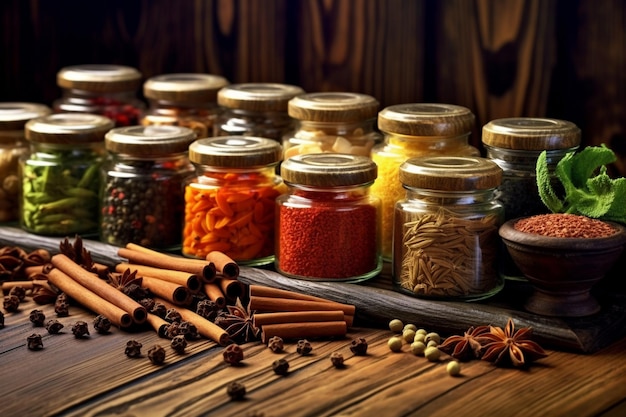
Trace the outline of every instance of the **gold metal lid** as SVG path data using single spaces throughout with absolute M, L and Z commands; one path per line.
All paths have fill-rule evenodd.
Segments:
M 140 86 L 142 75 L 137 69 L 131 67 L 118 65 L 97 65 L 83 65 L 71 66 L 63 68 L 57 73 L 57 85 L 62 88 L 83 90 L 94 92 L 111 92 L 134 91 Z
M 574 123 L 564 120 L 544 118 L 518 117 L 516 118 L 505 118 L 493 120 L 482 127 L 482 143 L 488 146 L 508 149 L 536 151 L 577 148 L 581 141 L 581 131 Z
M 195 140 L 189 147 L 189 159 L 193 162 L 197 164 L 215 167 L 234 168 L 261 167 L 278 163 L 282 158 L 282 147 L 279 142 L 267 138 L 244 136 L 222 136 L 218 137 L 206 138 Z
M 103 141 L 105 134 L 114 127 L 114 122 L 110 119 L 106 117 L 98 115 L 86 113 L 59 113 L 45 116 L 28 121 L 25 126 L 25 136 L 27 140 L 40 143 L 67 144 L 97 142 Z
M 230 83 L 227 79 L 221 76 L 209 74 L 197 73 L 175 73 L 155 76 L 150 78 L 144 83 L 143 88 L 144 96 L 150 99 L 177 102 L 192 102 L 196 103 L 209 102 L 216 102 L 218 91 Z
M 373 182 L 377 177 L 377 166 L 369 157 L 347 154 L 323 153 L 296 155 L 284 161 L 281 165 L 281 177 L 288 183 L 312 186 L 324 186 L 328 187 L 360 185 Z
M 20 102 L 0 102 L 0 131 L 6 131 L 23 130 L 26 123 L 32 119 L 50 114 L 52 111 L 48 106 L 36 103 Z
M 407 103 L 387 107 L 378 113 L 378 126 L 381 131 L 396 134 L 420 137 L 455 137 L 471 133 L 475 122 L 475 116 L 468 108 L 456 105 L 432 103 Z
M 493 189 L 500 185 L 502 178 L 502 169 L 494 162 L 485 158 L 479 157 L 439 156 L 414 157 L 400 165 L 399 174 L 400 181 L 407 187 L 443 191 L 468 191 Z
M 105 148 L 110 151 L 115 153 L 128 154 L 141 157 L 160 156 L 176 153 L 180 153 L 187 152 L 190 144 L 196 139 L 196 135 L 193 130 L 185 127 L 165 125 L 155 125 L 153 126 L 130 126 L 114 128 L 105 135 Z
M 348 92 L 320 92 L 299 95 L 291 99 L 288 103 L 288 115 L 296 119 L 301 120 L 324 122 L 357 122 L 375 118 L 377 114 L 379 103 L 375 98 L 368 95 Z
M 287 112 L 288 104 L 289 100 L 298 95 L 304 94 L 304 90 L 298 86 L 278 83 L 245 83 L 241 84 L 234 84 L 223 87 L 217 94 L 217 103 L 225 108 L 255 111 L 264 111 Z

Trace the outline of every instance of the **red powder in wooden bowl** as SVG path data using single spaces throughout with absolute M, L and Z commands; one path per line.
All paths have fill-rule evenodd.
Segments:
M 518 221 L 514 224 L 514 228 L 518 231 L 552 237 L 579 238 L 595 238 L 611 236 L 617 232 L 615 228 L 605 222 L 584 216 L 569 214 L 547 214 L 543 215 L 537 215 L 522 219 Z

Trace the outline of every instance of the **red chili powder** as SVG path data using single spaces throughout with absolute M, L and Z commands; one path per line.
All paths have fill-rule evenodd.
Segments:
M 376 207 L 369 205 L 358 205 L 348 209 L 321 205 L 303 208 L 299 207 L 280 206 L 278 221 L 278 268 L 287 274 L 310 278 L 346 279 L 363 275 L 375 269 L 378 263 L 376 214 Z
M 618 231 L 613 227 L 605 222 L 584 216 L 571 214 L 559 214 L 553 213 L 533 216 L 519 220 L 514 224 L 514 228 L 519 231 L 529 233 L 553 237 L 584 238 L 591 238 L 606 237 L 614 234 Z

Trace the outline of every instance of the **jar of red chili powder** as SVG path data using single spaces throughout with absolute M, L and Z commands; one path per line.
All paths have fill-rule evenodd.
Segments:
M 197 73 L 179 73 L 177 74 L 165 74 L 149 78 L 144 84 L 143 89 L 144 95 L 148 100 L 149 106 L 142 116 L 141 125 L 170 125 L 187 127 L 194 130 L 198 139 L 214 136 L 214 123 L 223 110 L 217 103 L 217 92 L 229 83 L 227 79 L 217 75 Z
M 74 112 L 104 115 L 114 121 L 116 126 L 126 126 L 138 124 L 140 113 L 145 106 L 143 102 L 137 98 L 137 90 L 140 85 L 142 75 L 136 68 L 118 65 L 79 65 L 62 68 L 57 74 L 57 84 L 62 90 L 62 97 L 53 103 L 54 112 Z
M 241 135 L 270 138 L 278 141 L 282 141 L 283 136 L 294 131 L 295 120 L 290 117 L 287 111 L 289 100 L 296 96 L 304 93 L 301 87 L 292 85 L 273 83 L 246 83 L 242 84 L 235 84 L 224 87 L 218 92 L 217 102 L 224 110 L 215 126 L 215 136 L 230 135 Z
M 21 185 L 20 210 L 20 225 L 24 230 L 37 234 L 54 236 L 89 235 L 98 235 L 99 190 L 100 180 L 99 171 L 104 151 L 104 135 L 115 126 L 112 120 L 104 116 L 84 113 L 58 113 L 33 119 L 25 124 L 25 135 L 30 144 L 30 152 L 19 160 L 19 168 Z
M 101 213 L 99 225 L 100 240 L 106 243 L 122 247 L 129 243 L 133 243 L 156 249 L 172 250 L 180 249 L 181 241 L 184 207 L 183 184 L 193 174 L 194 169 L 188 158 L 188 147 L 196 138 L 194 131 L 188 128 L 176 126 L 129 126 L 112 129 L 105 135 L 105 146 L 108 153 L 102 167 L 101 200 Z
M 288 114 L 297 120 L 295 132 L 291 135 L 287 135 L 283 141 L 285 159 L 298 154 L 323 153 L 343 153 L 356 155 L 369 156 L 374 145 L 383 139 L 375 127 L 379 103 L 375 98 L 368 95 L 348 92 L 319 92 L 299 95 L 288 101 Z
M 382 110 L 378 115 L 378 126 L 384 135 L 384 142 L 373 149 L 371 156 L 378 166 L 378 177 L 372 188 L 372 193 L 382 200 L 382 255 L 387 260 L 391 260 L 392 250 L 393 216 L 395 203 L 404 197 L 405 193 L 398 176 L 399 166 L 407 159 L 413 157 L 435 155 L 479 156 L 479 150 L 469 144 L 469 137 L 474 126 L 475 116 L 469 109 L 458 105 L 421 103 L 411 103 L 390 106 Z
M 0 223 L 16 221 L 19 216 L 19 206 L 18 199 L 20 184 L 18 169 L 18 159 L 29 152 L 29 146 L 25 138 L 24 126 L 31 119 L 43 116 L 51 113 L 51 109 L 43 104 L 18 102 L 5 102 L 0 104 Z
M 204 259 L 211 251 L 221 251 L 242 265 L 257 265 L 270 264 L 274 261 L 275 199 L 287 189 L 276 173 L 277 165 L 282 159 L 282 146 L 272 139 L 243 136 L 224 136 L 197 140 L 189 146 L 189 157 L 196 170 L 195 175 L 185 183 L 185 213 L 182 248 L 182 255 Z
M 278 271 L 290 277 L 303 279 L 356 282 L 366 280 L 377 275 L 382 269 L 379 235 L 380 201 L 369 193 L 370 187 L 377 175 L 377 167 L 368 157 L 348 154 L 321 153 L 292 156 L 281 164 L 281 175 L 290 190 L 277 199 L 278 212 L 277 227 L 277 248 L 275 266 Z
M 392 274 L 395 288 L 401 292 L 421 297 L 444 299 L 478 300 L 494 295 L 503 287 L 503 281 L 497 272 L 497 262 L 500 245 L 498 230 L 503 221 L 503 206 L 495 199 L 495 190 L 501 183 L 502 169 L 492 161 L 480 157 L 426 156 L 410 158 L 399 167 L 399 178 L 406 191 L 406 197 L 395 204 Z

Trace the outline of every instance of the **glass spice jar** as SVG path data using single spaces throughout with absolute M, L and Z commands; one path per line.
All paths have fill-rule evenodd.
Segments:
M 297 95 L 304 94 L 304 90 L 298 86 L 274 83 L 245 83 L 243 84 L 233 84 L 222 88 L 218 93 L 217 102 L 224 110 L 215 126 L 215 136 L 226 136 L 241 135 L 270 138 L 278 141 L 282 141 L 283 136 L 293 132 L 295 123 L 288 113 L 288 101 Z
M 99 184 L 99 170 L 104 150 L 103 146 L 105 134 L 114 127 L 113 121 L 105 116 L 83 113 L 58 113 L 30 120 L 25 126 L 25 135 L 30 144 L 30 152 L 19 160 L 19 170 L 22 189 L 20 200 L 20 226 L 26 231 L 41 235 L 66 236 L 74 234 L 89 235 L 96 235 L 98 230 Z
M 122 247 L 129 243 L 133 243 L 152 248 L 171 251 L 180 250 L 184 209 L 183 187 L 185 182 L 193 173 L 194 169 L 188 158 L 188 147 L 196 138 L 194 131 L 188 128 L 175 126 L 131 126 L 112 129 L 105 135 L 105 147 L 108 152 L 101 171 L 102 177 L 100 199 L 101 214 L 99 224 L 100 240 L 106 243 Z
M 141 125 L 170 125 L 187 127 L 194 130 L 198 139 L 213 136 L 217 117 L 224 111 L 217 103 L 217 94 L 220 89 L 229 84 L 228 79 L 217 75 L 197 73 L 177 73 L 154 76 L 150 78 L 144 83 L 143 92 L 148 101 L 149 106 L 142 116 Z
M 118 65 L 78 65 L 62 68 L 57 74 L 57 84 L 62 90 L 62 96 L 53 103 L 53 110 L 58 113 L 63 112 L 75 112 L 104 115 L 114 121 L 115 126 L 126 126 L 138 124 L 140 114 L 146 105 L 137 96 L 137 90 L 140 86 L 142 74 L 136 68 Z
M 420 297 L 474 301 L 494 295 L 503 287 L 503 282 L 497 271 L 497 261 L 500 245 L 498 230 L 503 221 L 503 206 L 495 199 L 495 189 L 501 184 L 502 170 L 492 161 L 479 157 L 436 156 L 412 157 L 399 167 L 399 178 L 406 191 L 405 198 L 395 204 L 392 274 L 394 286 L 398 291 Z
M 370 194 L 370 187 L 377 175 L 377 167 L 369 157 L 349 154 L 319 153 L 292 156 L 281 164 L 281 175 L 290 190 L 278 198 L 277 241 L 275 268 L 283 274 L 298 279 L 356 282 L 367 280 L 379 274 L 382 268 L 379 233 L 380 227 L 380 200 Z
M 376 99 L 368 95 L 346 92 L 320 92 L 299 95 L 288 101 L 288 114 L 296 120 L 296 128 L 292 135 L 285 136 L 283 140 L 284 154 L 285 159 L 299 154 L 320 153 L 343 153 L 356 155 L 369 156 L 374 145 L 383 139 L 375 127 L 379 103 Z
M 378 177 L 371 189 L 382 201 L 382 253 L 385 260 L 391 260 L 393 241 L 393 216 L 395 203 L 404 197 L 405 193 L 398 175 L 400 165 L 406 160 L 412 157 L 435 155 L 468 156 L 480 156 L 479 150 L 469 144 L 469 137 L 475 124 L 475 115 L 468 109 L 459 105 L 420 103 L 411 103 L 390 106 L 382 110 L 378 116 L 378 126 L 384 135 L 384 142 L 373 149 L 371 156 L 378 166 Z
M 18 159 L 29 152 L 29 144 L 25 139 L 24 126 L 31 119 L 44 116 L 51 113 L 51 109 L 43 104 L 19 102 L 0 102 L 0 223 L 17 221 L 19 217 L 19 187 L 20 182 L 18 170 Z
M 189 157 L 196 170 L 195 175 L 185 183 L 185 213 L 182 248 L 183 255 L 203 259 L 212 251 L 221 251 L 242 265 L 260 265 L 271 264 L 274 260 L 275 199 L 287 189 L 276 173 L 277 166 L 282 159 L 282 145 L 272 139 L 244 136 L 221 136 L 196 140 L 189 146 Z

